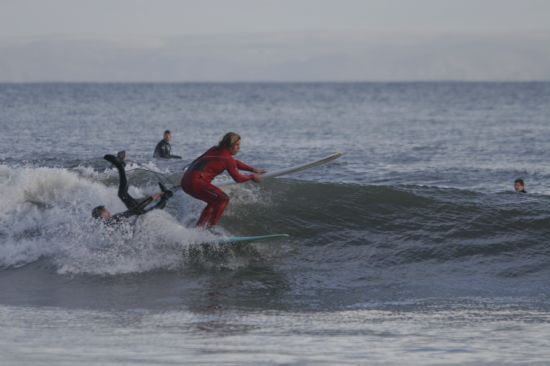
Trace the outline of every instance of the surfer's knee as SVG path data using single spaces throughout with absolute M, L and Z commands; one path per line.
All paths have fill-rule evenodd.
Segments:
M 223 192 L 219 194 L 219 195 L 215 205 L 216 206 L 216 210 L 219 211 L 223 212 L 227 206 L 229 202 L 229 196 Z
M 222 204 L 227 205 L 229 202 L 229 196 L 223 192 L 222 192 L 219 197 L 219 203 Z

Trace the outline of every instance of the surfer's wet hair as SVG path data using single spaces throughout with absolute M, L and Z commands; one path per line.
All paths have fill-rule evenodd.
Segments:
M 525 185 L 523 179 L 519 178 L 515 180 L 514 183 L 515 184 L 519 183 L 520 184 L 523 186 Z
M 94 219 L 98 219 L 101 218 L 103 213 L 105 209 L 105 206 L 101 205 L 96 207 L 92 210 L 92 216 Z
M 225 134 L 218 144 L 218 148 L 223 149 L 228 149 L 232 148 L 234 144 L 238 142 L 241 138 L 239 134 L 232 132 L 228 132 L 230 133 Z
M 169 134 L 171 134 L 171 131 L 169 130 L 165 130 L 164 133 L 164 135 Z

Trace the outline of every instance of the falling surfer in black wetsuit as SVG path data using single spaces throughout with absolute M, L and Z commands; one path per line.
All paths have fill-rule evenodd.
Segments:
M 145 198 L 137 200 L 128 193 L 128 183 L 124 167 L 125 163 L 126 155 L 125 151 L 121 151 L 116 156 L 108 154 L 104 156 L 104 159 L 112 163 L 117 168 L 119 175 L 119 183 L 118 196 L 129 210 L 113 215 L 112 215 L 106 207 L 101 205 L 96 207 L 92 210 L 92 217 L 103 220 L 107 224 L 114 224 L 119 222 L 125 218 L 142 215 L 154 209 L 164 209 L 168 200 L 174 193 L 167 189 L 159 182 L 161 192 Z M 146 207 L 155 201 L 159 201 L 153 207 Z
M 153 156 L 154 158 L 171 159 L 181 159 L 181 156 L 171 154 L 171 147 L 170 143 L 172 136 L 170 130 L 166 130 L 164 133 L 163 138 L 156 146 Z

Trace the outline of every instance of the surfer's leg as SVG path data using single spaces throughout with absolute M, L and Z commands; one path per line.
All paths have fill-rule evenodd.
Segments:
M 229 202 L 229 198 L 222 190 L 215 186 L 210 183 L 205 182 L 201 190 L 202 199 L 208 203 L 207 207 L 203 211 L 199 220 L 196 226 L 205 226 L 210 227 L 215 226 L 217 222 L 220 218 L 223 213 Z
M 206 202 L 208 204 L 202 212 L 197 224 L 200 227 L 210 227 L 215 225 L 223 213 L 229 201 L 229 197 L 219 188 L 207 182 L 203 182 L 199 190 L 192 193 L 194 197 Z
M 210 218 L 210 222 L 208 223 L 208 227 L 212 227 L 216 225 L 217 222 L 221 217 L 223 213 L 229 202 L 229 197 L 223 192 L 221 192 L 219 199 L 213 209 L 213 210 L 212 214 Z
M 220 189 L 209 182 L 204 180 L 199 176 L 184 176 L 182 179 L 181 186 L 183 191 L 195 198 L 203 201 L 207 203 L 207 205 L 203 210 L 197 223 L 197 226 L 202 227 L 206 226 L 210 227 L 215 225 L 223 213 L 229 201 L 229 197 Z
M 112 163 L 116 167 L 119 174 L 119 181 L 118 196 L 127 207 L 129 209 L 134 208 L 138 203 L 128 192 L 128 188 L 129 188 L 127 179 L 123 163 L 112 155 L 105 155 L 104 159 Z
M 203 210 L 197 222 L 196 226 L 199 227 L 205 227 L 207 224 L 210 218 L 212 213 L 213 205 L 209 203 Z

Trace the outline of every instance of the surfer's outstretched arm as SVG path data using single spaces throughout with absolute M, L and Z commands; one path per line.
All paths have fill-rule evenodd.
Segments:
M 252 167 L 247 164 L 246 164 L 239 160 L 235 159 L 236 164 L 238 169 L 241 170 L 253 172 L 255 172 L 255 168 Z
M 119 159 L 113 155 L 108 154 L 104 156 L 104 159 L 110 162 L 117 168 L 119 175 L 119 183 L 118 196 L 126 206 L 130 210 L 138 206 L 138 201 L 131 196 L 128 192 L 128 183 L 125 171 L 123 162 Z
M 237 168 L 240 170 L 249 171 L 258 174 L 263 174 L 266 172 L 265 170 L 260 168 L 256 168 L 242 162 L 242 161 L 235 159 L 235 160 L 237 164 Z
M 138 208 L 137 208 L 140 212 L 145 213 L 155 209 L 164 209 L 166 205 L 168 200 L 173 196 L 173 192 L 167 189 L 163 184 L 159 182 L 159 187 L 160 185 L 161 192 L 149 197 L 139 204 Z M 149 208 L 144 208 L 151 203 L 157 200 L 159 201 L 155 205 Z
M 173 195 L 172 191 L 166 189 L 163 185 L 159 183 L 161 186 L 162 192 L 146 198 L 140 202 L 132 208 L 126 211 L 112 216 L 108 221 L 112 223 L 118 222 L 122 219 L 134 216 L 142 215 L 152 210 L 159 209 L 164 209 L 169 199 Z M 160 201 L 150 208 L 145 208 L 149 205 L 156 200 Z
M 235 161 L 228 161 L 227 166 L 227 170 L 229 174 L 233 179 L 235 182 L 242 183 L 246 182 L 253 179 L 252 175 L 244 175 L 240 174 L 236 164 Z

